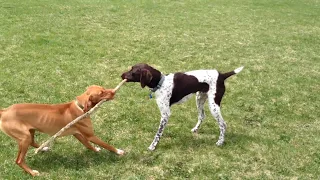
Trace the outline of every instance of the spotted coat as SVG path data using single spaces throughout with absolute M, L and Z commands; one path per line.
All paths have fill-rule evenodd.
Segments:
M 148 149 L 150 150 L 154 150 L 160 140 L 171 113 L 170 109 L 171 105 L 178 103 L 183 103 L 191 97 L 193 93 L 196 93 L 196 103 L 198 111 L 198 121 L 194 128 L 190 131 L 197 132 L 205 116 L 204 111 L 204 103 L 208 98 L 210 112 L 217 121 L 219 126 L 220 131 L 219 140 L 215 143 L 219 146 L 223 144 L 226 130 L 226 124 L 221 114 L 220 104 L 225 91 L 224 80 L 231 76 L 240 72 L 243 68 L 243 66 L 233 71 L 224 74 L 220 73 L 216 70 L 198 70 L 181 73 L 181 72 L 169 74 L 165 76 L 161 75 L 161 72 L 146 64 L 137 64 L 131 68 L 131 70 L 122 74 L 122 78 L 127 80 L 129 82 L 140 82 L 142 87 L 147 86 L 151 88 L 155 91 L 157 105 L 158 105 L 161 114 L 160 125 L 152 143 L 150 145 Z M 160 79 L 164 77 L 164 81 Z M 162 85 L 158 83 L 162 81 Z

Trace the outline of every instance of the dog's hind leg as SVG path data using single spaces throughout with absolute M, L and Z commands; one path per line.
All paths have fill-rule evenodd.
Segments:
M 31 136 L 31 144 L 30 145 L 36 148 L 41 147 L 34 141 L 34 137 L 35 131 L 36 130 L 32 129 L 30 131 L 29 129 Z
M 194 128 L 191 131 L 195 133 L 197 132 L 201 124 L 205 117 L 204 106 L 205 102 L 207 98 L 208 97 L 206 93 L 197 92 L 196 95 L 196 103 L 198 111 L 198 121 Z
M 214 98 L 215 98 L 214 94 L 212 92 L 208 92 L 208 94 L 209 108 L 211 113 L 217 121 L 219 126 L 220 132 L 219 138 L 217 142 L 216 141 L 216 145 L 220 146 L 221 145 L 224 143 L 224 140 L 226 128 L 227 127 L 225 122 L 221 114 L 220 106 L 216 103 Z
M 40 147 L 39 144 L 36 143 L 34 139 L 35 130 L 33 129 L 28 130 L 30 131 L 31 137 L 31 144 L 30 145 L 35 148 L 39 148 Z M 48 147 L 44 147 L 40 150 L 43 152 L 46 152 L 50 150 L 50 148 Z
M 23 137 L 18 140 L 17 139 L 19 146 L 19 150 L 18 155 L 16 160 L 16 164 L 26 171 L 27 172 L 33 176 L 38 176 L 39 174 L 39 172 L 35 170 L 30 169 L 25 162 L 25 158 L 29 145 L 31 145 L 32 141 L 30 134 L 26 135 L 26 133 Z

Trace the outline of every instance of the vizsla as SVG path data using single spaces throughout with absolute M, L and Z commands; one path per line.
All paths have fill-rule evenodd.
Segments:
M 17 141 L 19 148 L 16 164 L 33 176 L 39 175 L 38 171 L 30 169 L 25 162 L 25 158 L 28 148 L 30 145 L 36 148 L 40 147 L 34 140 L 34 134 L 36 130 L 51 135 L 53 135 L 70 122 L 79 116 L 83 114 L 92 108 L 100 101 L 105 99 L 108 100 L 112 100 L 115 94 L 111 89 L 105 89 L 99 86 L 94 85 L 87 88 L 86 92 L 75 98 L 76 99 L 68 103 L 51 105 L 47 104 L 15 104 L 6 109 L 0 110 L 0 129 L 8 135 Z M 100 152 L 100 148 L 96 148 L 89 143 L 91 142 L 100 146 L 119 155 L 123 155 L 124 151 L 107 144 L 94 135 L 94 133 L 90 117 L 88 117 L 75 124 L 64 132 L 61 136 L 73 135 L 76 138 L 87 148 L 96 152 Z M 47 147 L 42 150 L 48 149 Z

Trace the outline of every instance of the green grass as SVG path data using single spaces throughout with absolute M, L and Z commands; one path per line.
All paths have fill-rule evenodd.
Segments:
M 227 80 L 227 91 L 222 103 L 222 113 L 228 125 L 225 145 L 219 148 L 215 144 L 219 134 L 217 125 L 206 107 L 206 118 L 198 134 L 194 135 L 190 131 L 197 121 L 197 112 L 194 99 L 180 105 L 172 107 L 172 116 L 157 149 L 152 153 L 146 150 L 152 141 L 158 126 L 160 115 L 154 99 L 148 99 L 148 89 L 141 89 L 139 84 L 127 84 L 120 89 L 115 100 L 107 103 L 92 117 L 96 135 L 118 148 L 124 149 L 127 153 L 123 158 L 107 151 L 99 153 L 90 152 L 72 137 L 65 137 L 57 140 L 51 152 L 35 155 L 31 147 L 26 160 L 29 166 L 41 172 L 39 179 L 320 179 L 320 112 L 320 84 L 320 5 L 319 0 L 282 0 L 210 0 L 162 1 L 79 0 L 73 1 L 25 0 L 1 0 L 0 5 L 0 105 L 3 109 L 11 104 L 25 102 L 50 103 L 60 103 L 70 101 L 83 92 L 88 85 L 96 84 L 111 88 L 116 86 L 121 80 L 120 75 L 130 66 L 139 62 L 149 63 L 165 73 L 198 69 L 208 69 L 215 68 L 223 72 L 230 71 L 244 64 L 245 69 L 238 75 Z M 25 173 L 14 163 L 17 152 L 16 142 L 0 132 L 0 179 L 27 179 L 31 177 Z M 48 139 L 48 135 L 37 134 L 36 139 L 40 143 Z

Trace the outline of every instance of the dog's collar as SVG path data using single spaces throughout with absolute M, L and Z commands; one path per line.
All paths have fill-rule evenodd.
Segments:
M 161 78 L 159 82 L 156 87 L 152 88 L 150 88 L 150 91 L 153 92 L 157 91 L 162 85 L 165 79 L 165 75 L 161 74 Z
M 83 105 L 79 103 L 77 99 L 75 101 L 75 105 L 80 109 L 83 111 L 84 107 Z

